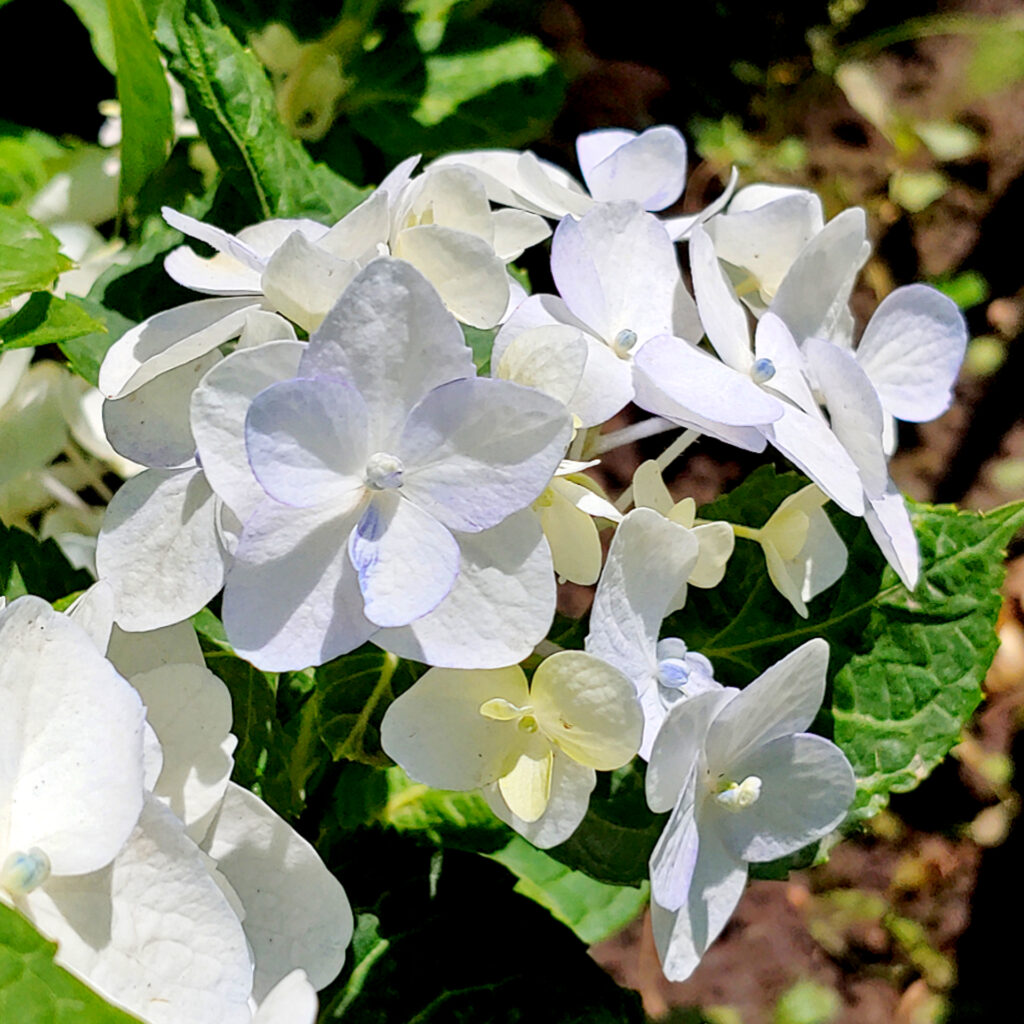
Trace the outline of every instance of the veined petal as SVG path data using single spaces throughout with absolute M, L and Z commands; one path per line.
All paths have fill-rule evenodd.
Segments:
M 456 320 L 446 309 L 435 288 L 412 265 L 401 260 L 379 259 L 368 265 L 352 283 L 312 337 L 300 363 L 300 374 L 310 377 L 324 375 L 347 381 L 361 394 L 368 407 L 370 442 L 375 450 L 387 450 L 396 438 L 411 408 L 434 387 L 455 379 L 475 376 L 472 357 Z
M 480 709 L 489 700 L 500 699 L 518 707 L 525 707 L 530 701 L 526 677 L 518 665 L 492 670 L 463 670 L 432 668 L 387 708 L 381 727 L 381 743 L 386 753 L 414 779 L 440 789 L 467 790 L 478 788 L 492 782 L 511 769 L 525 743 L 524 734 L 515 721 L 500 721 L 482 714 Z
M 716 717 L 709 731 L 706 745 L 709 770 L 731 772 L 734 765 L 753 751 L 779 737 L 806 731 L 824 700 L 829 644 L 821 638 L 813 638 L 771 666 L 740 692 Z
M 527 330 L 515 336 L 494 365 L 493 376 L 537 389 L 553 397 L 572 410 L 572 401 L 582 378 L 587 360 L 587 344 L 581 331 L 569 325 L 550 325 Z
M 296 341 L 270 341 L 263 345 L 234 352 L 215 366 L 203 377 L 191 398 L 191 423 L 199 459 L 211 487 L 243 522 L 265 496 L 265 492 L 252 473 L 245 444 L 245 417 L 252 400 L 263 390 L 273 384 L 295 376 L 305 344 Z
M 346 894 L 312 846 L 255 795 L 232 783 L 228 787 L 216 819 L 203 845 L 242 902 L 245 912 L 243 926 L 255 959 L 252 997 L 260 1002 L 291 970 L 302 967 L 314 987 L 323 988 L 334 980 L 344 964 L 346 949 L 353 935 L 353 915 Z
M 544 533 L 551 548 L 555 573 L 559 576 L 584 586 L 594 584 L 600 575 L 603 552 L 597 528 L 590 515 L 578 508 L 573 499 L 576 491 L 586 491 L 582 486 L 556 478 L 535 504 Z
M 676 911 L 687 903 L 698 856 L 700 840 L 696 817 L 696 807 L 698 784 L 698 764 L 694 760 L 683 782 L 669 818 L 652 852 L 649 863 L 652 900 L 667 910 Z
M 770 861 L 793 853 L 830 832 L 841 823 L 854 799 L 856 783 L 849 761 L 836 745 L 821 737 L 805 733 L 779 737 L 732 763 L 730 770 L 733 778 L 743 779 L 753 775 L 762 781 L 757 801 L 742 810 L 721 815 L 716 823 L 723 842 L 737 859 L 750 862 Z
M 536 749 L 526 749 L 520 752 L 512 769 L 497 780 L 498 790 L 512 815 L 529 824 L 536 822 L 543 814 L 550 799 L 554 750 L 546 744 Z
M 882 301 L 864 332 L 856 351 L 856 358 L 877 390 L 887 412 L 905 421 L 925 422 L 942 414 L 952 402 L 952 389 L 966 350 L 967 332 L 963 316 L 953 301 L 932 288 L 917 284 L 897 289 Z
M 235 561 L 224 586 L 223 617 L 226 632 L 236 652 L 264 670 L 275 671 L 295 670 L 323 663 L 360 646 L 378 629 L 363 613 L 364 600 L 345 545 L 359 513 L 340 514 L 330 505 L 309 509 L 292 508 L 268 499 L 250 515 L 235 553 Z
M 348 552 L 364 598 L 364 615 L 378 626 L 404 626 L 433 610 L 451 591 L 459 571 L 459 546 L 451 532 L 431 515 L 394 492 L 379 492 L 371 497 L 348 539 Z
M 643 725 L 643 719 L 633 683 L 619 670 L 591 654 L 566 650 L 548 657 L 537 669 L 531 684 L 531 702 L 541 729 L 553 743 L 574 760 L 597 770 L 614 770 L 631 760 L 639 747 Z
M 220 589 L 224 580 L 226 554 L 220 544 L 216 523 L 217 501 L 200 469 L 183 469 L 170 471 L 148 470 L 125 482 L 109 504 L 97 543 L 96 558 L 99 577 L 108 581 L 117 593 L 118 623 L 127 630 L 148 630 L 178 622 L 198 612 Z
M 369 452 L 367 436 L 367 409 L 361 395 L 350 385 L 332 378 L 320 377 L 311 379 L 299 378 L 273 384 L 254 397 L 245 419 L 245 444 L 253 474 L 267 493 L 276 500 L 297 507 L 310 507 L 330 503 L 340 515 L 356 507 L 365 494 L 364 472 Z
M 399 655 L 435 665 L 474 668 L 495 668 L 516 663 L 526 657 L 548 632 L 555 609 L 555 583 L 549 549 L 536 516 L 529 509 L 509 516 L 498 526 L 476 534 L 457 534 L 460 550 L 459 576 L 447 598 L 433 611 L 405 627 L 379 631 L 372 640 L 380 646 Z
M 402 492 L 452 530 L 475 532 L 498 524 L 511 512 L 524 508 L 539 496 L 553 476 L 571 437 L 571 423 L 563 404 L 536 390 L 501 380 L 482 378 L 452 382 L 432 390 L 410 414 L 396 454 L 406 466 Z

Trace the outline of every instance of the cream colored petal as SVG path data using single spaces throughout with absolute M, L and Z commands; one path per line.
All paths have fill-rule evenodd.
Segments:
M 512 813 L 527 823 L 536 822 L 544 813 L 548 805 L 551 791 L 553 752 L 549 745 L 539 749 L 531 749 L 521 753 L 512 770 L 498 780 L 497 785 L 502 797 Z
M 697 562 L 688 580 L 692 585 L 703 588 L 711 588 L 717 586 L 723 578 L 728 561 L 734 549 L 735 535 L 729 523 L 713 522 L 694 527 L 693 532 L 700 544 Z

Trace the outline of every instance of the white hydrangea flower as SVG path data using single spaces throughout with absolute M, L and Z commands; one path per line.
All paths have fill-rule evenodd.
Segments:
M 815 637 L 771 667 L 742 691 L 727 688 L 703 693 L 676 705 L 669 713 L 652 749 L 646 777 L 647 800 L 653 812 L 672 812 L 650 860 L 653 934 L 665 974 L 671 981 L 688 978 L 730 917 L 744 890 L 749 862 L 770 861 L 794 852 L 832 831 L 844 818 L 857 789 L 852 769 L 843 752 L 828 740 L 806 732 L 824 699 L 828 644 Z
M 718 689 L 710 663 L 703 656 L 687 650 L 685 643 L 677 638 L 658 639 L 664 617 L 685 602 L 686 582 L 694 571 L 699 555 L 699 543 L 693 532 L 650 509 L 640 508 L 628 513 L 616 530 L 594 598 L 585 649 L 622 671 L 635 685 L 643 712 L 644 724 L 640 755 L 646 759 L 671 706 L 709 688 Z
M 462 555 L 462 536 L 477 535 L 484 544 L 489 530 L 511 526 L 512 514 L 527 507 L 549 483 L 568 442 L 572 427 L 562 405 L 539 392 L 504 381 L 474 378 L 472 360 L 457 323 L 427 281 L 405 261 L 382 259 L 371 264 L 345 293 L 303 353 L 296 378 L 267 388 L 253 400 L 246 417 L 246 445 L 251 469 L 268 496 L 247 518 L 224 591 L 224 622 L 235 649 L 263 667 L 294 668 L 324 661 L 355 648 L 382 628 L 404 629 L 438 609 L 463 573 L 473 574 Z M 457 635 L 446 658 L 462 659 Z M 493 654 L 470 655 L 470 664 Z
M 467 790 L 480 788 L 495 813 L 539 848 L 554 846 L 568 838 L 584 818 L 598 770 L 612 770 L 628 762 L 636 753 L 642 729 L 642 717 L 632 684 L 620 671 L 588 653 L 564 650 L 542 661 L 529 684 L 519 665 L 480 672 L 432 668 L 388 708 L 380 729 L 383 749 L 415 779 L 442 789 Z
M 667 335 L 696 340 L 703 334 L 695 306 L 682 280 L 674 246 L 661 223 L 633 203 L 610 203 L 597 206 L 578 221 L 567 217 L 557 227 L 552 243 L 551 270 L 560 295 L 533 295 L 518 306 L 496 336 L 491 360 L 500 366 L 507 348 L 525 332 L 557 325 L 580 331 L 587 346 L 582 379 L 573 394 L 571 407 L 583 426 L 599 425 L 634 398 L 632 360 L 651 338 Z M 567 339 L 550 333 L 544 339 L 552 344 L 564 344 Z

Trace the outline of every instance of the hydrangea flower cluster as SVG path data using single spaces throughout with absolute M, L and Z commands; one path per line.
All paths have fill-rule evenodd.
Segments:
M 825 510 L 828 502 L 865 521 L 884 556 L 911 589 L 920 564 L 910 516 L 887 471 L 896 420 L 929 420 L 947 408 L 967 340 L 964 322 L 951 300 L 920 284 L 892 292 L 855 345 L 849 297 L 869 249 L 861 210 L 825 221 L 820 202 L 808 191 L 751 184 L 689 217 L 658 217 L 682 195 L 687 147 L 673 127 L 646 130 L 583 134 L 576 147 L 586 186 L 528 152 L 455 153 L 421 170 L 409 159 L 336 225 L 274 219 L 232 234 L 169 209 L 164 218 L 214 255 L 183 245 L 166 257 L 167 273 L 204 297 L 146 319 L 111 346 L 100 372 L 106 437 L 122 456 L 144 466 L 111 500 L 95 552 L 101 591 L 68 618 L 27 597 L 6 609 L 2 687 L 17 715 L 5 728 L 2 786 L 3 891 L 59 942 L 63 962 L 148 1021 L 299 1021 L 285 1008 L 321 987 L 339 971 L 352 926 L 346 898 L 311 849 L 254 796 L 228 783 L 232 749 L 224 695 L 194 650 L 162 654 L 164 640 L 220 593 L 229 644 L 260 670 L 297 671 L 346 655 L 367 642 L 429 668 L 385 713 L 383 750 L 414 779 L 439 788 L 480 791 L 496 815 L 542 849 L 564 842 L 584 818 L 597 775 L 643 758 L 650 810 L 671 814 L 650 861 L 656 942 L 668 977 L 685 979 L 728 919 L 745 885 L 748 864 L 795 852 L 837 828 L 854 798 L 854 774 L 839 747 L 807 731 L 824 698 L 828 644 L 810 639 L 740 692 L 716 682 L 713 663 L 662 624 L 684 622 L 688 587 L 718 587 L 737 543 L 759 543 L 772 584 L 799 615 L 845 572 L 848 551 Z M 692 498 L 674 499 L 661 474 L 701 434 L 755 453 L 772 446 L 813 482 L 781 503 L 762 528 L 699 519 Z M 140 918 L 185 893 L 219 936 L 217 951 L 186 950 L 203 963 L 201 992 L 178 984 L 180 972 L 132 947 Z M 661 458 L 644 464 L 614 505 L 588 471 L 615 447 L 675 430 Z M 560 579 L 597 585 L 583 650 L 562 650 L 548 639 Z M 553 294 L 528 294 L 507 265 L 549 236 Z M 107 934 L 77 931 L 76 905 L 108 899 Z M 62 803 L 47 787 L 19 795 L 40 762 L 61 775 Z M 75 776 L 53 752 L 65 745 L 101 775 Z M 53 658 L 80 661 L 81 679 L 62 683 Z M 631 402 L 650 416 L 623 427 L 608 426 Z M 487 360 L 466 343 L 484 330 L 494 339 Z M 693 294 L 680 269 L 680 243 L 687 247 Z M 63 708 L 91 708 L 86 726 Z M 598 531 L 615 528 L 605 558 Z

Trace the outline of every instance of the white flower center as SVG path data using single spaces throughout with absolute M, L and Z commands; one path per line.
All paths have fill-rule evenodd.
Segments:
M 618 332 L 613 340 L 611 347 L 617 356 L 623 359 L 628 358 L 633 348 L 636 346 L 638 339 L 637 333 L 633 330 L 629 329 L 623 329 Z
M 375 452 L 369 458 L 366 465 L 366 485 L 373 490 L 382 490 L 399 488 L 402 484 L 404 466 L 401 460 L 392 454 L 385 452 Z
M 25 895 L 31 892 L 46 881 L 50 874 L 50 861 L 47 855 L 40 849 L 33 847 L 27 852 L 15 851 L 8 855 L 0 869 L 0 886 L 13 896 Z
M 725 781 L 719 786 L 715 798 L 718 803 L 729 811 L 737 812 L 750 807 L 757 801 L 761 793 L 762 781 L 758 776 L 749 776 L 741 782 Z
M 765 384 L 775 376 L 776 370 L 772 361 L 767 358 L 758 358 L 753 364 L 750 371 L 750 375 L 755 384 Z

